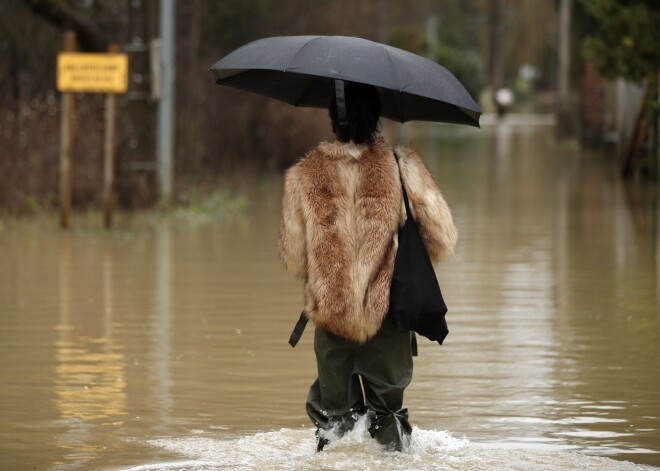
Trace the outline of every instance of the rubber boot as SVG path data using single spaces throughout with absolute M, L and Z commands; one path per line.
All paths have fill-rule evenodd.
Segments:
M 384 446 L 387 451 L 396 451 L 400 452 L 406 450 L 409 446 L 412 429 L 408 420 L 408 413 L 407 409 L 402 409 L 394 413 L 379 417 L 373 419 L 369 428 L 370 435 L 380 444 Z

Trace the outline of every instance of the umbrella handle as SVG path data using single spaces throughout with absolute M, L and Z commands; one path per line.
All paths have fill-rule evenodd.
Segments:
M 335 89 L 337 109 L 339 125 L 342 126 L 348 126 L 348 122 L 346 102 L 345 97 L 345 84 L 344 80 L 339 79 L 335 79 Z

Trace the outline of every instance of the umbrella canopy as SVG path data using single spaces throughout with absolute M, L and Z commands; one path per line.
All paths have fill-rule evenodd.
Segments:
M 246 44 L 227 55 L 210 68 L 217 83 L 271 97 L 296 106 L 327 108 L 335 92 L 335 80 L 351 81 L 375 86 L 379 92 L 382 105 L 382 116 L 400 122 L 415 120 L 445 122 L 479 126 L 480 109 L 460 82 L 446 69 L 435 62 L 403 50 L 360 38 L 337 36 L 288 36 L 262 39 Z

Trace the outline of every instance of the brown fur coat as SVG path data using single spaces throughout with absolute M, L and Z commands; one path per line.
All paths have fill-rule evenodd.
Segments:
M 370 146 L 347 143 L 321 143 L 286 172 L 284 188 L 280 245 L 280 255 L 287 269 L 292 275 L 305 280 L 305 300 L 307 316 L 318 326 L 346 339 L 362 343 L 377 333 L 388 311 L 390 287 L 397 244 L 398 229 L 405 219 L 398 169 L 392 150 L 381 138 Z M 457 234 L 450 210 L 426 166 L 414 151 L 400 147 L 397 152 L 413 215 L 419 226 L 425 244 L 433 263 L 455 250 Z

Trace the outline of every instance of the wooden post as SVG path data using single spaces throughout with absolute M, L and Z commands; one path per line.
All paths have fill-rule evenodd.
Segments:
M 116 94 L 112 93 L 107 93 L 105 101 L 105 122 L 104 145 L 104 174 L 103 195 L 104 217 L 104 227 L 109 229 L 112 225 L 113 201 L 113 192 L 115 172 L 115 158 L 114 154 L 115 148 L 115 140 Z M 108 48 L 108 53 L 116 53 L 120 51 L 116 43 L 111 43 Z
M 60 221 L 61 227 L 66 228 L 70 226 L 72 197 L 72 178 L 73 164 L 72 147 L 74 134 L 73 129 L 74 95 L 70 92 L 62 93 L 61 102 L 61 123 L 60 146 Z M 74 52 L 76 48 L 76 37 L 74 32 L 70 31 L 64 34 L 64 39 L 63 52 Z

